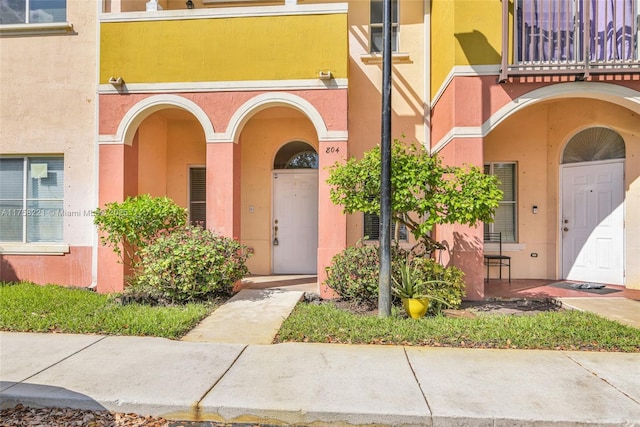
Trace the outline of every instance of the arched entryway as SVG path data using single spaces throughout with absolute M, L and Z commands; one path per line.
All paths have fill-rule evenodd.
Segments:
M 318 135 L 313 123 L 305 114 L 294 108 L 276 105 L 257 111 L 246 122 L 242 129 L 239 139 L 241 155 L 241 199 L 242 211 L 241 240 L 254 253 L 247 263 L 252 274 L 316 274 L 318 262 L 319 175 L 320 161 Z
M 190 218 L 193 222 L 202 223 L 206 212 L 206 199 L 200 186 L 204 184 L 202 177 L 205 172 L 207 146 L 206 141 L 207 132 L 196 114 L 179 104 L 142 102 L 135 105 L 125 116 L 126 126 L 120 123 L 118 132 L 100 145 L 99 172 L 99 206 L 112 202 L 120 202 L 131 196 L 146 194 L 156 197 L 167 196 L 179 205 L 189 210 Z M 102 292 L 119 291 L 123 289 L 125 276 L 130 273 L 117 259 L 110 247 L 98 246 L 98 290 Z
M 621 136 L 613 130 L 603 127 L 590 127 L 579 132 L 569 140 L 563 151 L 560 170 L 561 176 L 561 256 L 562 278 L 566 279 L 607 283 L 620 285 L 624 284 L 624 170 L 625 144 Z
M 272 205 L 272 266 L 274 274 L 317 274 L 318 224 L 318 154 L 312 146 L 302 141 L 293 141 L 286 144 L 279 149 L 275 157 L 272 176 L 273 200 Z

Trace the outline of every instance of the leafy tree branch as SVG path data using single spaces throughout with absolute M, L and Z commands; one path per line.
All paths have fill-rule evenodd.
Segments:
M 503 194 L 499 189 L 497 177 L 485 174 L 476 166 L 444 166 L 437 155 L 430 156 L 423 147 L 413 144 L 407 145 L 396 139 L 392 146 L 392 173 L 391 178 L 392 196 L 392 221 L 406 225 L 419 244 L 424 244 L 426 253 L 442 246 L 429 235 L 434 226 L 440 224 L 454 224 L 475 225 L 479 222 L 492 222 L 494 213 Z M 380 215 L 380 148 L 376 147 L 364 154 L 362 159 L 351 158 L 345 163 L 337 163 L 330 168 L 330 175 L 327 181 L 332 187 L 330 194 L 332 203 L 343 206 L 345 214 L 359 212 Z

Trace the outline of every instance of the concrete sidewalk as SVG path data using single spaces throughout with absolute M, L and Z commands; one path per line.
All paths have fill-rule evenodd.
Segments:
M 159 416 L 176 420 L 197 420 L 259 422 L 270 424 L 448 426 L 490 426 L 567 425 L 620 426 L 640 425 L 640 354 L 517 350 L 495 350 L 289 343 L 273 345 L 249 345 L 172 341 L 160 338 L 92 336 L 57 334 L 0 333 L 0 396 L 2 409 L 20 403 L 29 406 L 60 406 L 88 409 L 99 409 Z

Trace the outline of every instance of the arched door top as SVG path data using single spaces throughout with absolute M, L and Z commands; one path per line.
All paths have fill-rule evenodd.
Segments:
M 623 138 L 616 132 L 605 127 L 591 127 L 581 131 L 572 137 L 566 145 L 563 152 L 561 163 L 565 164 L 583 162 L 619 159 L 625 158 L 625 146 Z
M 312 146 L 305 142 L 301 141 L 293 141 L 286 144 L 278 150 L 274 160 L 273 169 L 318 169 L 319 159 L 317 152 Z

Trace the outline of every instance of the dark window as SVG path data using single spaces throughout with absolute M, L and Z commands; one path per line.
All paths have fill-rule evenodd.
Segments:
M 201 225 L 202 227 L 206 227 L 206 167 L 191 167 L 189 170 L 189 220 L 192 225 Z
M 383 0 L 371 0 L 370 5 L 370 34 L 371 38 L 370 43 L 370 53 L 380 53 L 383 49 Z M 398 0 L 391 0 L 392 26 L 392 52 L 398 52 Z

